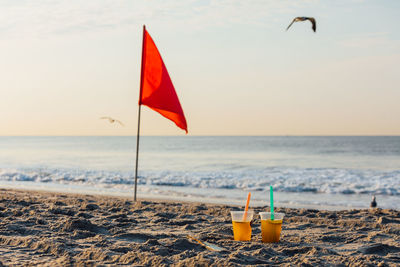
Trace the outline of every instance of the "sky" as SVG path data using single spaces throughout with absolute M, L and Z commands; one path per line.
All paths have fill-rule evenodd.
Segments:
M 305 0 L 301 1 L 273 0 L 137 0 L 133 1 L 111 0 L 34 0 L 0 0 L 0 135 L 136 135 L 140 74 L 142 28 L 144 24 L 158 47 L 175 87 L 187 120 L 189 135 L 400 135 L 400 43 L 399 18 L 400 0 Z M 148 108 L 142 107 L 141 135 L 186 135 L 175 124 Z M 309 21 L 295 23 L 287 32 L 286 28 L 295 16 L 313 16 L 317 21 L 317 33 L 312 32 Z M 124 122 L 125 127 L 100 120 L 101 116 L 111 116 Z

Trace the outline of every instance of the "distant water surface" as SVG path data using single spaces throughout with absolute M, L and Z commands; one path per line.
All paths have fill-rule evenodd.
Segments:
M 185 199 L 208 200 L 213 199 L 223 203 L 241 202 L 248 190 L 253 192 L 253 202 L 264 206 L 268 201 L 269 185 L 273 185 L 276 192 L 276 201 L 282 205 L 311 206 L 363 207 L 369 203 L 371 195 L 376 194 L 382 207 L 400 209 L 400 136 L 370 137 L 292 137 L 200 137 L 190 136 L 168 137 L 151 137 L 145 136 L 140 139 L 139 174 L 139 196 Z M 136 137 L 0 137 L 0 184 L 5 187 L 54 189 L 84 192 L 90 191 L 126 195 L 132 195 L 136 142 Z

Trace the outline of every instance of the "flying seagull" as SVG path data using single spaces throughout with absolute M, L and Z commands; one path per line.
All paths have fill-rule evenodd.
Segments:
M 110 117 L 100 117 L 100 119 L 105 119 L 109 120 L 110 123 L 114 123 L 116 122 L 120 124 L 121 126 L 125 126 L 121 121 Z
M 377 206 L 376 198 L 377 197 L 373 196 L 372 201 L 370 205 L 371 208 L 376 208 Z
M 312 23 L 312 28 L 315 33 L 316 31 L 316 20 L 312 17 L 297 17 L 293 19 L 293 20 L 287 28 L 286 30 L 288 30 L 294 22 L 296 22 L 308 20 Z

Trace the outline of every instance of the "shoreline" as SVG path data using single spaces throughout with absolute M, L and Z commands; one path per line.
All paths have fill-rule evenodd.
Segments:
M 112 197 L 122 197 L 133 200 L 133 186 L 131 190 L 121 190 L 113 188 L 108 188 L 89 186 L 62 184 L 27 182 L 7 182 L 1 181 L 0 188 L 15 190 L 44 192 L 87 195 L 85 194 Z M 279 196 L 283 196 L 287 199 L 295 198 L 300 196 L 312 199 L 316 197 L 323 198 L 348 198 L 348 195 L 336 195 L 330 196 L 326 194 L 318 193 L 309 193 L 307 192 L 297 193 L 275 192 L 275 205 L 278 207 L 282 207 L 298 209 L 311 209 L 335 211 L 357 209 L 368 209 L 370 201 L 369 196 L 362 196 L 364 205 L 352 206 L 324 204 L 306 204 L 279 200 Z M 139 185 L 138 200 L 152 200 L 172 202 L 203 203 L 219 205 L 226 205 L 241 206 L 245 199 L 238 198 L 244 196 L 246 191 L 238 190 L 241 196 L 236 195 L 235 199 L 230 199 L 220 196 L 221 197 L 204 196 L 188 193 L 182 193 L 174 192 L 169 195 L 165 194 L 157 194 L 144 192 L 140 192 L 141 187 Z M 252 192 L 252 207 L 270 207 L 267 201 L 254 198 L 259 192 Z M 193 189 L 191 188 L 171 188 L 183 191 Z M 157 186 L 154 188 L 162 188 L 168 190 L 168 186 Z M 360 195 L 356 195 L 352 198 L 360 197 Z M 391 209 L 399 210 L 395 208 L 388 208 Z M 233 191 L 228 189 L 227 191 Z
M 179 202 L 187 204 L 203 204 L 221 206 L 226 206 L 243 207 L 243 201 L 233 201 L 229 202 L 224 199 L 214 198 L 192 198 L 172 197 L 149 195 L 138 195 L 138 202 L 146 201 L 155 202 L 161 202 L 174 203 Z M 0 187 L 0 191 L 4 190 L 20 192 L 29 192 L 41 194 L 59 194 L 77 197 L 78 196 L 92 196 L 110 198 L 118 198 L 133 202 L 133 194 L 129 195 L 114 193 L 109 193 L 92 191 L 72 192 L 67 192 L 57 189 L 29 189 L 14 187 Z M 313 209 L 323 211 L 330 211 L 353 210 L 355 209 L 360 210 L 369 210 L 366 208 L 358 208 L 342 206 L 316 205 L 290 205 L 292 204 L 285 205 L 281 203 L 274 205 L 278 208 L 303 209 Z M 270 206 L 258 203 L 254 204 L 253 200 L 251 206 L 258 209 L 267 208 Z
M 135 204 L 131 198 L 99 195 L 0 189 L 0 266 L 38 265 L 42 266 L 89 265 L 193 266 L 278 265 L 357 265 L 398 266 L 400 262 L 400 247 L 398 243 L 400 236 L 400 211 L 387 209 L 329 211 L 310 209 L 296 209 L 277 207 L 275 211 L 285 213 L 280 243 L 261 243 L 260 216 L 254 216 L 252 227 L 252 240 L 248 242 L 233 241 L 230 210 L 240 210 L 239 206 L 184 202 L 180 201 L 140 200 Z M 187 238 L 188 234 L 226 249 L 222 252 L 214 252 L 206 249 L 194 241 Z M 254 207 L 255 215 L 263 209 Z

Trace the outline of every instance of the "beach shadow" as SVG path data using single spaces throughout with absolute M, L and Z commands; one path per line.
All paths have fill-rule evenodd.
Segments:
M 123 233 L 115 236 L 114 237 L 114 238 L 126 241 L 138 243 L 144 243 L 149 240 L 155 238 L 155 236 L 149 234 L 135 233 Z

